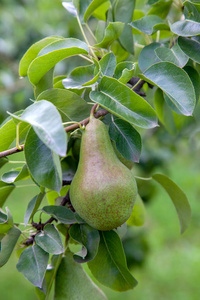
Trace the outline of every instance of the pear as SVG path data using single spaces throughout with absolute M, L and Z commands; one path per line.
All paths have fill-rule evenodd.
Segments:
M 99 230 L 111 230 L 125 223 L 131 214 L 137 194 L 137 187 L 135 179 L 132 172 L 118 159 L 112 146 L 106 126 L 103 122 L 90 116 L 90 121 L 83 132 L 81 144 L 79 165 L 71 184 L 69 193 L 71 202 L 74 208 L 81 218 L 87 222 L 91 226 Z

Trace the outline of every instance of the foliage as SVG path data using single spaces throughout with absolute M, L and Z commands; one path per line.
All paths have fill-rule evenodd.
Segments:
M 41 190 L 29 203 L 24 218 L 25 227 L 14 222 L 8 208 L 0 213 L 0 266 L 4 265 L 8 260 L 17 242 L 22 249 L 17 268 L 36 288 L 39 299 L 48 299 L 55 280 L 55 299 L 59 300 L 68 297 L 72 299 L 77 296 L 73 283 L 76 279 L 82 283 L 83 298 L 97 293 L 97 287 L 92 284 L 91 280 L 84 272 L 80 263 L 87 263 L 94 277 L 101 283 L 117 291 L 124 291 L 134 288 L 137 282 L 128 269 L 121 239 L 120 228 L 109 231 L 99 231 L 89 226 L 74 210 L 70 202 L 69 193 L 70 184 L 76 171 L 79 159 L 79 151 L 75 147 L 80 141 L 82 132 L 89 121 L 90 110 L 95 109 L 95 118 L 103 117 L 118 157 L 135 173 L 134 166 L 139 162 L 146 131 L 157 130 L 158 123 L 174 136 L 198 122 L 198 111 L 195 107 L 199 97 L 199 36 L 200 32 L 199 3 L 195 1 L 148 1 L 148 5 L 142 10 L 135 9 L 135 1 L 125 0 L 109 1 L 87 0 L 81 1 L 63 2 L 63 6 L 73 18 L 77 20 L 84 39 L 53 36 L 44 37 L 29 48 L 20 61 L 19 68 L 19 76 L 27 77 L 33 88 L 34 100 L 26 109 L 11 114 L 0 126 L 1 154 L 0 167 L 9 163 L 8 155 L 24 150 L 25 160 L 23 166 L 3 174 L 0 183 L 0 204 L 2 208 L 9 195 L 16 187 L 16 182 L 29 179 Z M 152 180 L 156 181 L 166 190 L 176 209 L 182 233 L 186 230 L 190 220 L 191 212 L 187 197 L 171 179 L 162 174 L 151 174 L 150 178 L 136 177 L 138 182 Z M 145 221 L 144 205 L 139 195 L 130 218 L 127 222 L 128 226 L 142 226 Z M 81 60 L 68 75 L 54 73 L 55 66 L 63 60 L 77 55 Z M 41 204 L 46 197 L 50 201 L 48 207 Z M 105 295 L 98 291 L 98 299 L 105 299 Z M 79 244 L 79 251 L 73 250 L 74 244 Z M 39 222 L 34 222 L 38 212 L 40 212 Z M 66 283 L 61 279 L 67 275 L 70 281 L 66 279 Z M 10 149 L 15 141 L 17 147 Z M 95 30 L 92 21 L 97 25 Z M 28 233 L 29 238 L 23 238 Z

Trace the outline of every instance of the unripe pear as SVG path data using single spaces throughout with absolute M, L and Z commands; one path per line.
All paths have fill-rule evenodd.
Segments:
M 89 124 L 86 127 L 83 132 L 81 144 L 79 165 L 71 184 L 70 189 L 70 200 L 77 213 L 91 226 L 99 230 L 110 230 L 116 228 L 126 222 L 132 211 L 137 194 L 137 187 L 135 179 L 132 172 L 127 167 L 123 165 L 117 157 L 112 146 L 106 126 L 103 122 L 91 116 Z

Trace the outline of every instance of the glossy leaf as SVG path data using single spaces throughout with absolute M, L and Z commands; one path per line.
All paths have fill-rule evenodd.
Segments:
M 28 280 L 34 285 L 41 288 L 45 274 L 46 269 L 48 264 L 49 254 L 43 250 L 37 245 L 36 244 L 32 246 L 25 249 L 22 253 L 17 264 L 17 270 L 24 275 L 27 280 Z
M 124 61 L 126 62 L 122 62 L 118 63 L 115 69 L 114 76 L 114 78 L 118 79 L 119 81 L 123 83 L 127 83 L 134 74 L 135 66 L 133 62 L 129 61 Z M 126 80 L 123 79 L 127 78 L 126 79 Z
M 30 81 L 33 85 L 37 85 L 41 78 L 60 61 L 68 57 L 81 54 L 87 54 L 89 51 L 88 46 L 83 42 L 77 39 L 72 38 L 68 38 L 66 39 L 58 40 L 50 44 L 45 47 L 39 52 L 37 56 L 32 62 L 29 67 L 28 72 L 28 76 Z
M 55 255 L 63 253 L 64 251 L 62 240 L 60 235 L 58 231 L 53 224 L 47 224 L 41 232 L 36 235 L 35 240 L 36 244 L 42 248 L 42 249 L 48 253 L 55 254 Z
M 167 61 L 172 63 L 176 65 L 181 68 L 183 68 L 187 63 L 189 59 L 189 58 L 181 49 L 178 45 L 179 44 L 175 44 L 171 49 L 166 47 L 160 47 L 155 49 L 155 52 L 158 57 L 161 61 Z
M 163 22 L 163 20 L 159 17 L 155 15 L 149 15 L 145 16 L 140 19 L 134 21 L 130 23 L 131 26 L 136 29 L 148 35 L 152 35 L 153 34 L 157 31 L 160 30 L 169 30 L 169 26 Z
M 26 52 L 22 58 L 19 65 L 19 75 L 23 77 L 27 76 L 27 73 L 29 66 L 33 60 L 37 57 L 38 54 L 41 50 L 42 49 L 53 42 L 57 40 L 61 40 L 63 39 L 62 37 L 54 36 L 49 36 L 33 44 Z
M 165 189 L 172 201 L 176 209 L 176 211 L 178 215 L 180 226 L 180 230 L 182 234 L 185 230 L 186 230 L 189 225 L 191 217 L 191 210 L 187 197 L 183 191 L 169 178 L 166 176 L 162 174 L 155 174 L 151 177 L 160 184 Z
M 24 218 L 25 227 L 27 225 L 29 221 L 33 216 L 39 207 L 45 195 L 45 193 L 41 193 L 39 194 L 32 198 L 32 199 L 29 203 L 26 210 Z
M 0 267 L 1 267 L 6 264 L 10 257 L 13 251 L 16 244 L 21 233 L 21 231 L 15 226 L 11 228 L 3 238 L 2 240 L 1 238 L 1 243 L 0 260 Z
M 145 71 L 140 77 L 157 86 L 162 89 L 182 114 L 187 115 L 192 115 L 196 101 L 195 96 L 194 88 L 190 79 L 186 72 L 175 65 L 171 63 L 167 62 L 161 62 L 152 66 Z
M 63 1 L 62 4 L 65 9 L 71 14 L 75 17 L 77 16 L 77 10 L 74 5 L 73 2 L 67 2 Z
M 86 22 L 96 9 L 100 6 L 105 2 L 107 2 L 107 0 L 95 0 L 91 1 L 91 2 L 87 8 L 84 15 L 84 22 Z
M 16 170 L 7 172 L 2 175 L 2 181 L 6 183 L 13 183 L 21 180 L 25 180 L 29 178 L 30 177 L 27 167 L 27 165 L 24 165 L 20 171 Z
M 105 300 L 107 299 L 103 292 L 98 288 L 83 269 L 81 265 L 74 261 L 73 258 L 72 253 L 66 252 L 65 256 L 63 257 L 56 275 L 54 300 L 64 300 L 69 299 L 73 300 L 77 299 L 98 300 Z
M 11 120 L 7 121 L 5 124 L 0 127 L 0 142 L 1 140 L 0 147 L 0 151 L 4 151 L 8 149 L 12 142 L 15 140 L 16 136 L 16 123 L 15 123 L 12 118 Z
M 91 260 L 96 256 L 98 249 L 100 238 L 99 231 L 91 227 L 87 224 L 75 224 L 70 228 L 69 233 L 71 237 L 71 238 L 79 243 L 83 246 L 81 251 L 73 255 L 75 261 L 79 263 L 82 263 L 87 262 Z
M 155 52 L 156 49 L 160 47 L 160 44 L 155 42 L 146 46 L 141 50 L 138 61 L 139 66 L 142 72 L 143 72 L 147 69 L 152 65 L 160 61 L 160 60 L 157 56 Z
M 46 206 L 42 208 L 43 211 L 48 214 L 54 217 L 60 221 L 61 223 L 68 224 L 72 224 L 77 222 L 73 212 L 69 209 L 66 207 L 53 205 L 51 206 Z
M 38 96 L 37 101 L 44 99 L 54 104 L 57 109 L 60 113 L 64 122 L 71 121 L 80 121 L 88 117 L 90 113 L 91 108 L 83 98 L 72 92 L 64 89 L 60 89 L 56 88 L 57 89 L 53 89 L 45 91 Z M 77 111 L 79 112 L 77 115 Z
M 100 91 L 94 91 L 90 93 L 90 97 L 93 101 L 98 103 L 110 112 L 128 122 L 143 128 L 151 128 L 157 126 L 156 115 L 152 107 L 141 97 L 125 85 L 119 82 L 118 80 L 104 76 L 101 81 L 99 87 Z
M 144 204 L 141 198 L 138 193 L 131 215 L 127 221 L 127 225 L 132 226 L 143 226 L 145 222 L 145 214 L 146 216 L 145 208 Z
M 26 122 L 32 125 L 33 129 L 44 144 L 59 155 L 62 156 L 66 156 L 67 142 L 67 136 L 64 130 L 62 123 L 61 117 L 56 108 L 53 104 L 46 100 L 42 100 L 29 106 L 24 110 L 23 114 L 19 117 L 12 114 L 11 113 L 12 117 L 18 120 Z
M 6 206 L 6 210 L 7 214 L 6 214 L 1 211 L 0 212 L 0 234 L 4 234 L 8 232 L 13 226 L 13 219 L 11 214 L 8 208 Z
M 59 192 L 62 186 L 62 175 L 60 161 L 58 155 L 50 150 L 38 137 L 32 128 L 31 128 L 27 136 L 24 149 L 25 156 L 28 168 L 30 173 L 36 182 L 40 185 Z
M 4 204 L 6 200 L 15 187 L 15 185 L 13 184 L 8 184 L 2 181 L 0 181 L 0 206 L 1 208 Z
M 109 134 L 111 138 L 115 143 L 118 151 L 128 160 L 130 161 L 139 162 L 139 158 L 141 153 L 141 147 L 142 147 L 140 134 L 128 123 L 121 119 L 115 118 L 117 119 L 113 119 L 111 124 L 109 128 Z
M 179 37 L 178 39 L 178 43 L 183 52 L 189 57 L 193 60 L 198 63 L 200 63 L 200 42 L 196 41 L 189 38 L 183 37 Z
M 122 32 L 124 28 L 124 24 L 120 22 L 110 22 L 108 26 L 106 28 L 103 40 L 99 43 L 95 45 L 95 47 L 106 48 L 107 48 L 117 39 L 118 39 Z
M 100 65 L 102 74 L 109 77 L 112 77 L 114 73 L 116 65 L 116 59 L 113 53 L 111 52 L 112 53 L 108 53 L 102 57 L 99 63 Z
M 171 31 L 176 34 L 180 36 L 188 37 L 192 36 L 196 36 L 200 34 L 200 23 L 192 20 L 183 20 L 175 22 L 171 26 Z
M 126 260 L 122 244 L 120 239 L 116 232 L 112 231 L 105 231 L 100 233 L 101 238 L 98 252 L 96 256 L 92 261 L 88 262 L 88 265 L 93 275 L 99 282 L 108 287 L 118 291 L 125 291 L 133 288 L 137 285 L 137 281 L 134 278 L 129 271 L 127 267 Z

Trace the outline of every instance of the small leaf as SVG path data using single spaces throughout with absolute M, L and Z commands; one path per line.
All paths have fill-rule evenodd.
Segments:
M 29 202 L 29 203 L 25 213 L 24 220 L 25 226 L 27 225 L 29 221 L 33 216 L 39 207 L 45 195 L 45 193 L 41 193 L 37 195 Z
M 198 63 L 200 63 L 200 42 L 197 41 L 189 38 L 183 37 L 179 37 L 178 40 L 178 44 L 184 53 L 193 60 Z
M 140 77 L 157 86 L 162 89 L 181 113 L 188 116 L 191 115 L 194 109 L 196 100 L 194 88 L 190 79 L 186 72 L 180 68 L 173 64 L 168 62 L 161 62 L 157 63 L 146 70 L 143 75 L 140 75 Z
M 53 224 L 47 224 L 44 228 L 42 232 L 38 233 L 35 238 L 35 240 L 36 244 L 42 248 L 42 249 L 48 253 L 55 254 L 55 255 L 63 253 L 64 251 L 62 240 L 58 231 Z
M 11 214 L 8 208 L 6 207 L 7 214 L 4 213 L 0 211 L 0 234 L 4 234 L 8 232 L 13 226 L 13 219 Z
M 181 233 L 183 233 L 187 228 L 190 222 L 191 216 L 191 209 L 188 200 L 186 196 L 183 192 L 171 179 L 166 176 L 162 174 L 154 174 L 152 177 L 154 180 L 161 184 L 161 186 L 165 189 L 172 201 L 176 209 L 178 215 L 180 226 Z
M 165 19 L 167 16 L 170 10 L 171 6 L 173 2 L 172 0 L 167 1 L 165 0 L 159 0 L 157 1 L 155 2 L 157 3 L 153 3 L 153 6 L 148 13 L 148 15 L 156 15 L 163 19 Z
M 55 293 L 54 300 L 75 299 L 94 300 L 105 300 L 107 299 L 103 292 L 97 287 L 84 270 L 80 264 L 76 263 L 73 259 L 72 253 L 67 251 L 64 257 L 63 257 L 60 265 L 56 275 L 55 288 Z
M 0 168 L 2 168 L 5 164 L 9 162 L 8 158 L 6 157 L 2 157 L 4 158 L 0 158 Z
M 32 125 L 33 129 L 44 144 L 59 155 L 62 156 L 66 156 L 67 141 L 66 134 L 63 128 L 61 117 L 56 108 L 53 104 L 46 100 L 42 100 L 27 107 L 24 111 L 21 117 L 16 116 L 11 113 L 12 117 L 18 120 L 26 122 Z
M 113 76 L 116 65 L 116 59 L 113 53 L 111 52 L 112 53 L 108 53 L 102 57 L 99 63 L 100 65 L 102 74 L 106 76 L 111 77 Z
M 200 23 L 193 20 L 184 20 L 182 21 L 178 21 L 172 24 L 171 27 L 171 31 L 176 34 L 180 36 L 188 37 L 192 36 L 196 36 L 200 34 Z
M 60 162 L 58 155 L 50 150 L 38 137 L 32 128 L 31 128 L 27 136 L 24 149 L 25 156 L 28 168 L 30 173 L 37 183 L 38 183 L 42 186 L 59 192 L 62 186 L 62 174 Z
M 124 28 L 124 24 L 120 22 L 110 22 L 108 26 L 106 28 L 103 40 L 99 43 L 93 46 L 103 48 L 108 48 L 121 34 Z
M 163 20 L 159 17 L 155 15 L 149 15 L 145 16 L 140 19 L 134 21 L 130 23 L 131 26 L 136 29 L 148 35 L 152 35 L 153 34 L 157 31 L 160 30 L 169 30 L 169 26 L 163 22 Z
M 92 261 L 88 262 L 88 265 L 93 275 L 99 282 L 108 287 L 118 291 L 125 291 L 133 288 L 137 285 L 137 281 L 134 278 L 129 271 L 127 267 L 126 260 L 122 244 L 120 239 L 116 232 L 112 231 L 105 231 L 100 233 L 101 238 L 98 252 L 96 256 Z
M 15 185 L 13 184 L 9 184 L 5 183 L 2 181 L 0 181 L 0 206 L 1 208 L 4 204 L 6 200 L 15 187 Z
M 143 72 L 151 66 L 160 61 L 160 60 L 157 56 L 155 52 L 156 49 L 160 47 L 160 44 L 154 42 L 144 47 L 141 51 L 139 57 L 138 63 L 141 70 Z
M 61 223 L 68 224 L 72 224 L 77 222 L 73 212 L 69 209 L 67 207 L 61 206 L 51 205 L 53 206 L 46 206 L 42 208 L 42 212 L 43 211 L 48 214 L 54 217 L 60 221 Z
M 1 243 L 0 260 L 0 267 L 1 267 L 6 264 L 10 257 L 16 244 L 19 237 L 21 233 L 21 231 L 15 226 L 11 228 L 3 238 L 2 240 L 1 238 Z
M 145 209 L 144 204 L 141 198 L 138 193 L 131 215 L 127 221 L 127 225 L 132 226 L 143 226 L 145 222 Z
M 172 63 L 176 65 L 181 68 L 183 68 L 186 64 L 187 63 L 189 58 L 181 49 L 178 45 L 179 44 L 176 44 L 170 49 L 166 47 L 160 47 L 155 49 L 155 52 L 158 57 L 161 61 L 167 61 Z
M 98 249 L 100 238 L 98 230 L 95 229 L 91 227 L 87 224 L 74 224 L 70 229 L 69 233 L 72 238 L 73 239 L 78 242 L 82 244 L 83 248 L 82 250 L 74 255 L 74 259 L 76 262 L 81 263 L 87 262 L 91 260 L 96 256 Z
M 127 72 L 131 72 L 129 73 L 131 77 L 125 82 L 126 83 L 128 82 L 133 75 L 133 70 L 134 72 L 135 67 L 134 63 L 130 61 L 124 61 L 126 62 L 122 62 L 118 63 L 115 69 L 114 76 L 114 78 L 119 79 L 119 80 L 123 78 L 124 77 L 124 73 Z M 124 83 L 122 80 L 120 81 L 123 83 Z
M 111 138 L 116 144 L 117 149 L 126 159 L 130 161 L 139 162 L 139 158 L 141 153 L 141 146 L 142 148 L 141 142 L 141 138 L 138 132 L 128 123 L 123 120 L 119 119 L 115 119 L 114 118 L 109 128 L 109 133 Z
M 9 149 L 9 147 L 15 139 L 16 137 L 16 124 L 12 119 L 8 121 L 3 125 L 1 126 L 0 131 L 0 141 L 1 139 L 0 147 L 0 151 L 4 151 L 8 149 Z
M 88 22 L 87 21 L 91 15 L 92 15 L 95 10 L 105 2 L 107 2 L 107 0 L 95 0 L 91 1 L 91 2 L 87 8 L 84 15 L 84 22 Z
M 2 175 L 2 181 L 6 183 L 13 183 L 21 180 L 25 180 L 29 178 L 30 176 L 28 170 L 27 165 L 24 165 L 20 171 L 16 170 L 7 172 Z
M 22 253 L 17 264 L 17 270 L 24 275 L 27 280 L 28 280 L 34 285 L 41 288 L 45 274 L 46 269 L 48 264 L 49 254 L 36 245 L 33 245 L 33 246 L 26 248 Z
M 141 97 L 125 85 L 121 83 L 116 79 L 103 76 L 99 87 L 100 91 L 94 91 L 90 93 L 90 97 L 93 101 L 98 103 L 110 112 L 119 117 L 130 123 L 143 128 L 151 128 L 157 126 L 156 115 L 152 107 Z
M 75 17 L 77 16 L 77 11 L 73 3 L 74 2 L 64 2 L 63 0 L 62 4 L 65 9 L 71 14 Z

